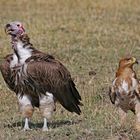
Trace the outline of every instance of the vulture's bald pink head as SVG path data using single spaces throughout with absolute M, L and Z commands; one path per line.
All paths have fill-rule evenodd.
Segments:
M 25 30 L 21 22 L 15 21 L 13 22 L 9 22 L 11 23 L 6 24 L 5 28 L 5 32 L 9 35 L 14 36 L 16 37 L 24 34 L 25 32 Z

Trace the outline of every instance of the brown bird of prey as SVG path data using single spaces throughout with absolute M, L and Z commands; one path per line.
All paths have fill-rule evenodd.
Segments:
M 20 110 L 25 120 L 24 130 L 30 129 L 28 122 L 32 115 L 35 107 L 39 107 L 42 113 L 44 120 L 43 131 L 47 131 L 48 129 L 47 123 L 55 109 L 55 104 L 57 100 L 65 109 L 71 112 L 76 112 L 79 116 L 81 112 L 79 105 L 82 105 L 80 101 L 81 97 L 78 92 L 72 79 L 70 73 L 63 64 L 52 56 L 44 53 L 34 48 L 30 41 L 29 37 L 25 32 L 23 25 L 19 22 L 10 22 L 5 27 L 5 32 L 11 36 L 11 40 L 13 52 L 13 54 L 7 55 L 4 59 L 0 66 L 0 69 L 4 79 L 10 89 L 16 93 L 18 99 Z
M 133 65 L 139 62 L 133 57 L 127 57 L 129 58 L 124 58 L 120 60 L 119 65 L 119 67 L 116 73 L 116 77 L 114 81 L 113 82 L 112 86 L 110 89 L 109 95 L 110 97 L 111 102 L 117 106 L 118 108 L 119 106 L 119 112 L 121 121 L 121 125 L 123 125 L 126 119 L 126 115 L 129 109 L 130 110 L 135 114 L 136 114 L 137 120 L 136 124 L 136 128 L 140 130 L 140 100 L 139 83 L 135 72 L 133 69 Z

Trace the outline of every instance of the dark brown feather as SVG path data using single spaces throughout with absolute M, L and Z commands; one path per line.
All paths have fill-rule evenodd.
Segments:
M 14 54 L 10 54 L 6 56 L 2 61 L 0 65 L 0 70 L 5 81 L 10 90 L 14 91 L 17 95 L 21 90 L 22 92 L 22 93 L 28 89 L 25 86 L 23 87 L 24 84 L 21 84 L 21 82 L 17 81 L 18 83 L 19 84 L 15 84 L 15 82 L 17 79 L 16 78 L 18 77 L 18 73 L 20 69 L 17 67 L 16 67 L 13 69 L 10 68 L 10 62 L 13 60 L 12 55 Z M 32 105 L 38 107 L 39 107 L 39 96 L 36 94 L 32 94 L 32 91 L 29 91 L 30 87 L 28 90 L 29 93 L 27 94 L 30 94 L 32 96 L 31 101 Z M 25 88 L 24 90 L 22 89 Z
M 2 61 L 0 65 L 0 70 L 5 81 L 9 88 L 13 91 L 15 91 L 14 79 L 12 78 L 11 73 L 10 66 L 10 62 L 11 62 L 13 58 L 12 59 L 12 54 L 10 54 L 6 56 Z
M 39 94 L 49 92 L 53 94 L 55 98 L 59 101 L 62 106 L 71 112 L 76 112 L 74 113 L 80 114 L 81 111 L 79 107 L 81 98 L 76 88 L 75 89 L 75 85 L 72 80 L 69 72 L 59 61 L 54 59 L 53 57 L 49 55 L 40 54 L 38 55 L 33 55 L 33 57 L 31 57 L 26 61 L 27 65 L 27 77 L 30 82 L 35 89 L 36 93 L 34 94 Z

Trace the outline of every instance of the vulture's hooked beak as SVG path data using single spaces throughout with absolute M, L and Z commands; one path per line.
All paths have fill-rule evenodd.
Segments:
M 9 29 L 10 25 L 11 24 L 7 24 L 5 27 L 5 33 L 8 34 L 10 33 L 10 27 Z
M 8 36 L 9 35 L 14 31 L 11 27 L 10 24 L 7 24 L 5 27 L 5 32 Z

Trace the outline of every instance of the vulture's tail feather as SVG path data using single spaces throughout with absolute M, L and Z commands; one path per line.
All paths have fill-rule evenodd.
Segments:
M 71 112 L 74 112 L 78 114 L 79 116 L 81 113 L 81 111 L 79 105 L 82 105 L 81 101 L 80 103 L 81 97 L 79 94 L 79 93 L 75 87 L 74 83 L 72 82 L 74 81 L 70 81 L 68 88 L 67 86 L 67 90 L 69 93 L 67 95 L 71 96 L 67 98 L 69 98 L 69 102 L 66 102 L 68 103 L 64 105 L 65 108 Z

